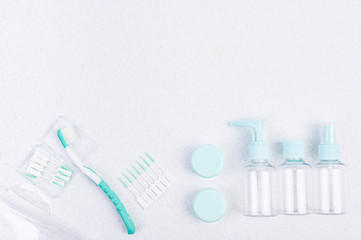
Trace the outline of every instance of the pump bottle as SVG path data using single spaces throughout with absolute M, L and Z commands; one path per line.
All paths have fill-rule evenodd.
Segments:
M 264 139 L 263 132 L 264 120 L 241 120 L 228 123 L 232 127 L 253 127 L 253 140 L 249 147 L 249 154 L 250 162 L 243 171 L 242 178 L 242 184 L 243 202 L 242 204 L 243 214 L 247 216 L 273 216 L 277 215 L 276 190 L 276 169 L 268 162 L 269 154 L 269 148 Z
M 320 214 L 341 214 L 346 213 L 346 179 L 347 169 L 346 165 L 340 162 L 340 151 L 339 146 L 336 142 L 335 127 L 333 124 L 329 124 L 322 127 L 322 134 L 321 143 L 318 147 L 318 157 L 320 162 L 315 165 L 315 184 L 315 207 L 314 212 Z

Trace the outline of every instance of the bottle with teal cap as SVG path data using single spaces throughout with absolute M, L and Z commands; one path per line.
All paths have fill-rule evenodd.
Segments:
M 268 162 L 269 156 L 269 148 L 267 144 L 264 140 L 263 130 L 264 120 L 241 120 L 228 123 L 232 127 L 251 127 L 253 130 L 253 139 L 249 147 L 249 155 L 250 163 L 245 168 L 242 175 L 242 184 L 243 202 L 242 207 L 244 215 L 249 216 L 273 216 L 277 215 L 276 188 L 276 169 Z
M 304 161 L 304 141 L 298 140 L 283 141 L 283 154 L 285 161 L 278 168 L 278 175 L 279 179 L 278 183 L 279 195 L 279 213 L 289 215 L 302 215 L 310 213 L 310 204 L 311 200 L 310 197 L 311 191 L 310 191 L 312 175 L 312 167 Z
M 322 134 L 321 143 L 318 147 L 318 157 L 320 162 L 315 165 L 315 208 L 314 212 L 320 214 L 341 214 L 346 213 L 346 182 L 347 166 L 340 162 L 340 151 L 339 146 L 336 142 L 335 127 L 333 124 L 327 124 L 322 127 Z

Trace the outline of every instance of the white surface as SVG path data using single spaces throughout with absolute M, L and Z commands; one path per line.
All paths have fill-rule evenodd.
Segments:
M 127 236 L 111 203 L 91 182 L 78 173 L 63 195 L 54 201 L 55 215 L 96 239 L 284 239 L 361 239 L 361 188 L 360 159 L 361 113 L 361 6 L 359 1 L 139 1 L 22 1 L 0 0 L 0 130 L 2 137 L 0 152 L 0 183 L 9 186 L 24 181 L 15 170 L 59 113 L 67 116 L 98 141 L 99 146 L 89 162 L 117 191 L 132 215 L 137 227 L 135 236 Z M 266 138 L 271 148 L 272 163 L 281 164 L 281 141 L 294 138 L 306 140 L 306 161 L 314 162 L 321 123 L 332 121 L 336 123 L 342 158 L 348 164 L 352 190 L 350 196 L 350 213 L 342 216 L 326 216 L 312 215 L 300 217 L 280 216 L 272 218 L 251 218 L 242 216 L 239 210 L 240 194 L 240 172 L 247 156 L 247 147 L 252 132 L 228 127 L 227 122 L 242 118 L 266 118 Z M 147 211 L 142 210 L 116 179 L 127 166 L 145 150 L 175 177 L 177 183 Z M 218 187 L 228 198 L 228 209 L 225 217 L 216 223 L 209 224 L 198 221 L 192 213 L 191 202 L 196 193 L 204 187 Z M 202 179 L 191 171 L 190 154 L 198 145 L 215 144 L 225 152 L 225 170 L 214 179 Z

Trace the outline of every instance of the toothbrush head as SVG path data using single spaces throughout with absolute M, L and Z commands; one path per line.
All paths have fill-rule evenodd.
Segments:
M 64 147 L 64 148 L 68 147 L 70 143 L 74 142 L 78 137 L 78 134 L 75 128 L 71 126 L 70 126 L 68 127 L 67 127 L 59 129 L 57 133 L 59 138 L 61 142 Z

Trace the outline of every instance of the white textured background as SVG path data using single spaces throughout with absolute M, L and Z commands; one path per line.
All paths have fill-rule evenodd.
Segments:
M 79 174 L 61 197 L 54 200 L 54 215 L 94 239 L 155 239 L 159 240 L 182 239 L 325 239 L 361 239 L 361 166 L 360 162 L 361 118 L 361 1 L 307 1 L 238 1 L 183 1 L 92 1 L 0 0 L 0 131 L 2 139 L 0 149 L 0 183 L 6 187 L 25 181 L 15 170 L 58 114 L 66 115 L 100 143 L 89 164 L 108 180 L 121 197 L 132 215 L 137 227 L 135 236 L 127 236 L 113 207 L 91 182 Z M 336 122 L 343 160 L 348 165 L 351 185 L 349 214 L 341 216 L 323 216 L 313 215 L 297 217 L 251 218 L 242 216 L 239 210 L 241 165 L 247 160 L 247 146 L 251 136 L 250 131 L 229 128 L 226 122 L 242 118 L 266 118 L 266 138 L 271 146 L 272 164 L 281 164 L 280 144 L 282 140 L 295 138 L 307 140 L 306 161 L 314 163 L 316 154 L 316 145 L 319 141 L 319 125 L 325 122 Z M 147 151 L 177 179 L 176 184 L 147 211 L 143 211 L 115 178 L 143 151 Z M 195 193 L 205 187 L 215 187 L 224 192 L 228 200 L 228 208 L 225 217 L 217 223 L 209 224 L 197 220 L 192 213 L 191 203 Z M 224 151 L 226 161 L 223 172 L 213 179 L 203 179 L 192 173 L 189 162 L 191 153 L 199 144 L 212 143 Z

